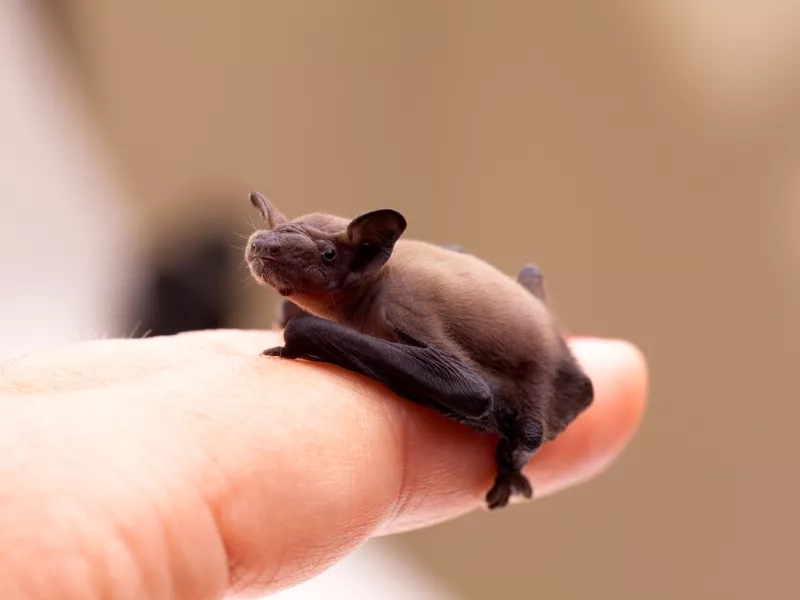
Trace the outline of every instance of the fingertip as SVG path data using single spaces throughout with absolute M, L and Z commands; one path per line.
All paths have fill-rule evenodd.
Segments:
M 596 402 L 605 403 L 613 402 L 625 417 L 624 422 L 628 424 L 630 429 L 635 430 L 643 417 L 649 392 L 649 371 L 645 355 L 639 347 L 630 341 L 621 339 L 593 339 L 585 338 L 573 340 L 571 344 L 577 360 L 586 371 L 595 384 L 595 388 L 601 386 L 600 392 L 596 389 Z
M 625 449 L 638 429 L 645 411 L 649 384 L 647 364 L 644 354 L 637 346 L 626 340 L 575 338 L 570 343 L 576 358 L 592 380 L 596 395 L 591 406 L 582 414 L 555 440 L 544 447 L 531 462 L 529 468 L 538 496 L 550 494 L 594 477 L 606 469 Z

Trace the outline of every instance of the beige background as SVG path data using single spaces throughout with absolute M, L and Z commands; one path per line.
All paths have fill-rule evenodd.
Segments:
M 231 218 L 240 232 L 249 232 L 246 192 L 260 188 L 291 216 L 319 208 L 349 215 L 381 205 L 402 209 L 416 238 L 460 243 L 511 273 L 531 259 L 542 264 L 560 315 L 573 331 L 630 338 L 643 347 L 652 365 L 652 403 L 639 435 L 613 469 L 595 481 L 557 497 L 495 515 L 480 514 L 388 541 L 417 559 L 464 598 L 797 598 L 798 468 L 800 405 L 791 335 L 796 331 L 800 273 L 799 20 L 790 2 L 737 3 L 677 1 L 646 10 L 633 1 L 575 2 L 340 1 L 188 3 L 71 1 L 58 5 L 66 46 L 133 200 L 147 242 L 159 244 L 203 218 Z M 275 297 L 252 286 L 243 294 L 242 326 L 268 324 Z

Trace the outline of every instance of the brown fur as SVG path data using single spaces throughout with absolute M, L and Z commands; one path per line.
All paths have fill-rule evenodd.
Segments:
M 591 384 L 574 361 L 545 302 L 539 270 L 532 266 L 516 281 L 473 255 L 414 240 L 399 239 L 406 227 L 405 219 L 395 211 L 374 211 L 352 221 L 316 212 L 287 222 L 267 201 L 256 204 L 273 231 L 258 231 L 251 237 L 246 256 L 255 279 L 272 286 L 305 311 L 366 335 L 396 343 L 437 348 L 487 381 L 495 401 L 490 415 L 479 421 L 461 420 L 474 428 L 497 432 L 509 443 L 498 448 L 499 479 L 507 471 L 518 471 L 543 440 L 552 439 L 592 401 Z M 509 496 L 495 490 L 491 504 L 502 506 Z M 527 482 L 505 483 L 523 494 Z M 330 260 L 321 256 L 335 251 L 335 258 Z M 532 271 L 537 282 L 530 284 Z

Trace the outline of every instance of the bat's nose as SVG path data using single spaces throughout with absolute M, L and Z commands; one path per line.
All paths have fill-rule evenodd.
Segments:
M 262 232 L 251 241 L 250 248 L 251 255 L 259 256 L 273 256 L 279 254 L 281 250 L 281 244 L 279 238 L 271 232 Z

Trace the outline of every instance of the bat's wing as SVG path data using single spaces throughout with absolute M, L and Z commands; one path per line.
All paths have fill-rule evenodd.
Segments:
M 279 303 L 276 313 L 275 324 L 280 328 L 285 328 L 291 318 L 304 314 L 308 314 L 303 309 L 289 300 L 284 298 Z
M 264 351 L 264 355 L 307 359 L 327 362 L 361 374 L 380 382 L 398 395 L 436 410 L 455 420 L 466 422 L 480 421 L 492 409 L 492 393 L 486 380 L 453 356 L 434 348 L 387 341 L 360 333 L 347 327 L 310 315 L 300 315 L 290 320 L 284 333 L 285 346 Z
M 516 280 L 532 294 L 541 300 L 546 302 L 546 295 L 543 276 L 539 267 L 533 264 L 529 264 L 522 268 Z

